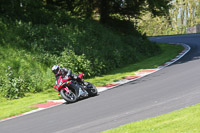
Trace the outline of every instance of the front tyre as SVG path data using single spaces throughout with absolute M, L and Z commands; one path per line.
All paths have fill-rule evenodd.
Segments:
M 86 92 L 87 91 L 90 97 L 91 96 L 97 96 L 98 95 L 98 91 L 96 87 L 91 83 L 90 82 L 86 82 L 87 86 Z
M 77 99 L 77 97 L 70 89 L 68 94 L 65 89 L 62 89 L 60 92 L 60 93 L 62 97 L 67 103 L 71 103 L 76 101 Z

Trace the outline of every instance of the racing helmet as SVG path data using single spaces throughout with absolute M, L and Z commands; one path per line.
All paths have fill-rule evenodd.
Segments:
M 54 65 L 52 68 L 52 72 L 57 75 L 58 74 L 60 74 L 60 69 L 59 65 Z

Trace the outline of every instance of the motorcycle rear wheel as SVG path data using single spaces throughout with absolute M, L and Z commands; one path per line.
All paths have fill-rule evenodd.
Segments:
M 72 92 L 70 89 L 68 94 L 63 88 L 60 92 L 60 93 L 62 97 L 67 103 L 71 103 L 76 101 L 77 100 L 77 96 L 73 93 L 75 92 Z
M 97 89 L 92 83 L 88 82 L 87 81 L 87 85 L 88 83 L 86 91 L 88 92 L 89 96 L 97 96 L 99 94 Z

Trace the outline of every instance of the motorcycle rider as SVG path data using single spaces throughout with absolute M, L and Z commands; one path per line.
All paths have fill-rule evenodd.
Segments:
M 54 65 L 52 68 L 52 72 L 54 73 L 56 77 L 56 81 L 58 81 L 59 78 L 62 74 L 62 78 L 67 77 L 69 77 L 73 79 L 82 84 L 84 84 L 84 81 L 78 76 L 74 74 L 73 74 L 71 70 L 64 67 L 61 68 L 59 65 Z M 88 95 L 87 91 L 82 88 L 79 88 L 79 95 L 83 96 L 87 96 Z

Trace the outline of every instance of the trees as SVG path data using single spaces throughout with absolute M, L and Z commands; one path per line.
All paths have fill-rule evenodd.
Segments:
M 88 18 L 92 16 L 93 12 L 93 11 L 97 9 L 100 15 L 100 22 L 105 23 L 110 16 L 110 15 L 115 14 L 121 15 L 121 17 L 129 17 L 138 18 L 143 11 L 150 11 L 153 15 L 157 16 L 158 15 L 166 15 L 170 6 L 170 1 L 173 1 L 171 0 L 119 0 L 35 0 L 34 2 L 30 0 L 1 0 L 0 3 L 0 14 L 6 14 L 12 17 L 18 17 L 24 15 L 26 15 L 32 13 L 33 9 L 42 10 L 40 9 L 47 8 L 48 10 L 63 9 L 69 11 L 73 14 L 79 16 Z
M 166 17 L 159 17 L 153 18 L 148 15 L 143 16 L 143 20 L 138 20 L 139 22 L 139 26 L 143 28 L 143 32 L 146 32 L 148 36 L 149 35 L 161 35 L 180 34 L 185 33 L 187 27 L 191 27 L 200 23 L 200 1 L 198 0 L 175 0 L 170 4 L 172 4 L 172 8 L 169 11 L 169 15 Z M 163 21 L 158 21 L 161 20 Z M 159 27 L 161 28 L 156 28 Z M 145 20 L 145 24 L 144 22 Z M 148 22 L 148 26 L 147 24 Z
M 80 16 L 81 12 L 84 17 L 84 15 L 88 17 L 89 17 L 96 8 L 98 8 L 101 18 L 101 22 L 102 20 L 103 22 L 112 14 L 119 14 L 123 16 L 125 16 L 138 17 L 141 13 L 141 11 L 149 11 L 153 13 L 153 15 L 164 15 L 167 13 L 170 6 L 170 1 L 173 1 L 171 0 L 125 0 L 46 0 L 47 5 L 49 4 L 58 6 L 72 12 L 73 13 L 79 13 Z
M 109 1 L 105 0 L 101 0 L 100 3 L 99 7 L 100 13 L 101 18 L 100 19 L 101 22 L 106 22 L 107 19 L 113 14 L 118 14 L 122 16 L 120 17 L 127 18 L 136 18 L 140 17 L 141 13 L 145 12 L 143 11 L 148 11 L 152 13 L 154 16 L 167 15 L 170 7 L 170 1 L 172 0 L 158 0 L 160 1 L 154 0 L 111 0 Z

